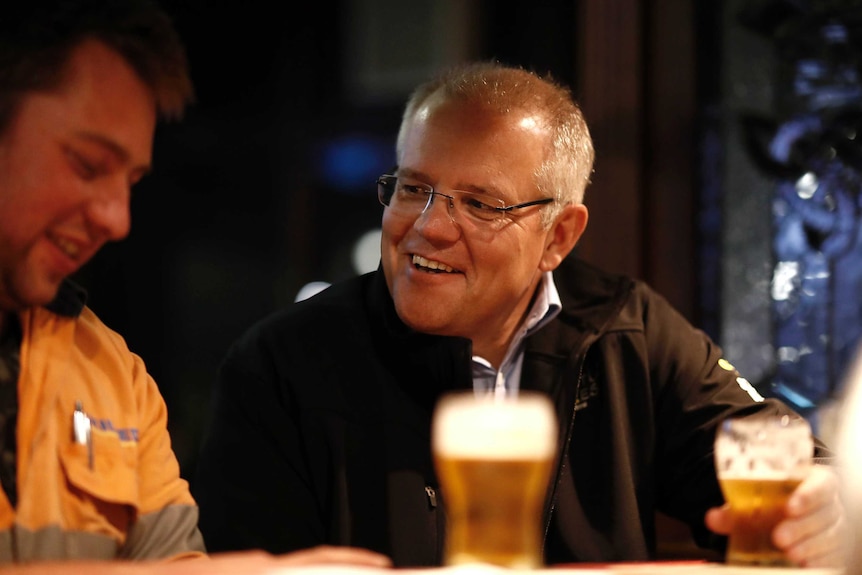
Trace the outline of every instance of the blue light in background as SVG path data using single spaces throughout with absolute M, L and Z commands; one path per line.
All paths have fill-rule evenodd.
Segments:
M 373 187 L 378 176 L 389 171 L 394 163 L 394 146 L 393 139 L 363 134 L 353 134 L 340 136 L 322 143 L 317 165 L 318 175 L 321 181 L 338 192 L 349 194 L 367 194 Z

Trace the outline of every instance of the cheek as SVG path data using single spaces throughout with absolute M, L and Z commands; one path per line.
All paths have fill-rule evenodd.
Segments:
M 64 204 L 73 203 L 75 198 L 80 195 L 78 187 L 59 157 L 48 150 L 36 150 L 20 147 L 13 150 L 3 150 L 8 152 L 0 159 L 0 185 L 4 191 L 4 200 L 9 203 L 14 203 L 25 209 L 37 209 L 49 212 L 61 210 Z M 26 149 L 28 153 L 16 153 Z
M 396 217 L 391 215 L 388 210 L 385 210 L 382 218 L 381 235 L 381 251 L 395 247 L 403 238 L 411 226 L 411 222 L 402 218 Z
M 394 228 L 392 218 L 389 218 L 384 214 L 382 221 L 380 247 L 381 259 L 385 269 L 393 266 L 393 261 L 396 257 L 397 247 L 400 239 L 404 234 L 398 234 L 398 230 Z
M 497 262 L 504 262 L 510 265 L 515 262 L 522 262 L 530 248 L 524 238 L 515 234 L 498 234 L 480 243 L 474 240 L 471 244 L 471 251 L 486 260 Z
M 511 283 L 517 283 L 529 281 L 539 268 L 542 252 L 541 246 L 521 236 L 507 235 L 499 235 L 491 241 L 478 245 L 474 243 L 468 247 L 475 263 L 489 274 L 492 282 Z

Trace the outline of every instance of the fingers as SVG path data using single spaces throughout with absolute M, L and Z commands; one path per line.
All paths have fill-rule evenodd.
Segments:
M 787 514 L 792 517 L 798 517 L 810 513 L 823 506 L 833 504 L 837 497 L 839 489 L 839 479 L 835 470 L 830 467 L 822 465 L 815 465 L 808 476 L 793 493 L 787 504 Z
M 840 567 L 844 565 L 845 551 L 844 545 L 847 527 L 844 517 L 840 516 L 836 519 L 823 521 L 823 517 L 832 513 L 827 510 L 823 510 L 810 518 L 810 522 L 803 520 L 788 520 L 779 525 L 774 532 L 774 540 L 777 546 L 783 549 L 788 557 L 794 562 L 804 567 Z M 821 531 L 812 527 L 814 524 L 827 524 Z
M 847 526 L 840 500 L 835 496 L 824 505 L 807 514 L 786 519 L 777 526 L 773 534 L 773 540 L 777 546 L 785 551 L 789 558 L 800 565 L 811 566 L 841 566 L 842 562 Z
M 729 535 L 731 528 L 732 517 L 730 513 L 730 506 L 726 504 L 724 506 L 710 509 L 706 513 L 704 521 L 708 529 L 715 533 L 722 535 Z
M 783 549 L 789 558 L 798 564 L 806 566 L 842 567 L 845 538 L 848 529 L 841 500 L 839 496 L 839 484 L 837 475 L 833 469 L 823 466 L 815 466 L 810 476 L 796 490 L 787 504 L 787 518 L 778 525 L 773 533 L 773 541 L 779 548 Z

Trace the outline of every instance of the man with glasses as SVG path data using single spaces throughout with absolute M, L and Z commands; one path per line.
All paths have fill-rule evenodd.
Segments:
M 719 420 L 743 412 L 792 413 L 781 402 L 754 397 L 739 384 L 740 376 L 720 355 L 720 350 L 643 283 L 602 272 L 569 255 L 588 223 L 583 197 L 593 166 L 593 148 L 585 120 L 566 89 L 526 71 L 487 62 L 453 68 L 415 90 L 407 103 L 397 141 L 397 167 L 377 180 L 378 197 L 383 206 L 380 269 L 335 285 L 258 323 L 237 341 L 223 362 L 215 394 L 212 424 L 202 450 L 194 490 L 201 507 L 201 528 L 212 549 L 259 547 L 276 552 L 324 543 L 357 545 L 388 554 L 396 566 L 439 565 L 443 546 L 445 493 L 439 493 L 430 450 L 430 420 L 438 396 L 450 390 L 472 389 L 481 394 L 511 395 L 521 390 L 542 390 L 554 399 L 561 428 L 559 461 L 546 506 L 545 559 L 549 564 L 578 561 L 647 560 L 655 553 L 655 513 L 660 510 L 689 524 L 700 543 L 721 545 L 704 524 L 721 534 L 729 530 L 712 458 L 712 445 Z M 775 532 L 776 541 L 799 565 L 835 565 L 842 517 L 834 474 L 819 467 L 792 500 L 790 517 Z

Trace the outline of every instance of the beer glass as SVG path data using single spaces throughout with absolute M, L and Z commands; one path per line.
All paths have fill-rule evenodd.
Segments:
M 478 397 L 471 392 L 444 395 L 433 414 L 432 449 L 447 521 L 444 563 L 448 565 L 483 563 L 521 569 L 532 569 L 542 567 L 543 506 L 556 453 L 557 426 L 552 403 L 546 395 L 535 392 L 524 392 L 506 398 Z
M 785 515 L 784 509 L 791 494 L 807 475 L 813 463 L 813 440 L 809 424 L 799 416 L 754 416 L 729 419 L 721 423 L 715 442 L 715 457 L 717 474 L 725 499 L 730 506 L 733 525 L 729 534 L 726 563 L 738 565 L 787 566 L 793 565 L 772 542 L 772 531 Z

